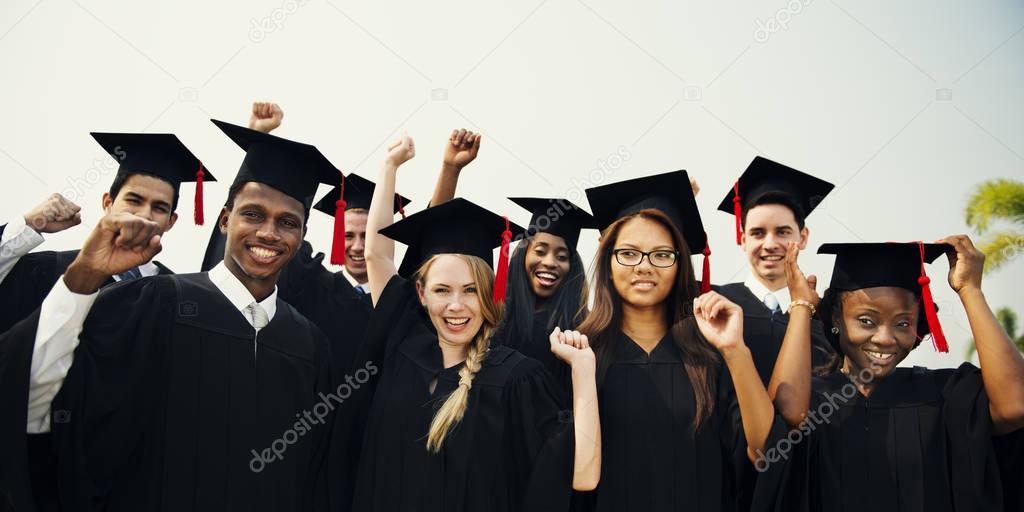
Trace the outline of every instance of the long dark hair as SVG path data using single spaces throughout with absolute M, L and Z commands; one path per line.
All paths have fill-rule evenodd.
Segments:
M 715 382 L 718 376 L 719 357 L 717 351 L 710 345 L 699 331 L 692 310 L 693 299 L 699 295 L 699 289 L 693 273 L 688 246 L 683 236 L 670 219 L 661 210 L 645 209 L 636 213 L 620 218 L 603 231 L 599 248 L 592 271 L 593 277 L 594 307 L 578 329 L 587 335 L 596 354 L 598 365 L 598 384 L 602 384 L 613 354 L 622 340 L 622 300 L 616 291 L 612 281 L 611 268 L 614 247 L 623 226 L 637 217 L 654 221 L 666 228 L 670 232 L 675 248 L 681 253 L 677 261 L 678 269 L 671 293 L 666 301 L 671 320 L 670 328 L 673 340 L 681 353 L 685 369 L 694 390 L 696 410 L 693 426 L 695 431 L 713 414 L 716 392 Z
M 526 255 L 533 237 L 526 239 L 517 246 L 510 259 L 504 316 L 495 334 L 495 341 L 514 348 L 536 341 L 531 338 L 536 336 L 533 330 L 537 298 L 533 291 L 525 264 Z M 583 262 L 575 248 L 569 247 L 570 265 L 569 271 L 552 296 L 546 299 L 544 305 L 544 313 L 548 318 L 545 328 L 545 336 L 557 326 L 563 329 L 575 329 L 587 314 L 586 299 L 588 292 Z

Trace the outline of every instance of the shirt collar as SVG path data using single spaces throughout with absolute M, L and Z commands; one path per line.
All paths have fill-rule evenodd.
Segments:
M 774 291 L 769 290 L 752 272 L 743 283 L 759 301 L 764 302 L 765 297 L 770 293 L 775 296 L 779 303 L 780 310 L 785 313 L 790 306 L 791 299 L 788 287 L 784 286 L 781 289 Z
M 211 281 L 233 306 L 241 312 L 249 305 L 257 301 L 248 290 L 226 267 L 222 261 L 208 272 L 208 276 Z M 277 285 L 266 299 L 257 303 L 267 312 L 268 321 L 273 319 L 276 312 Z

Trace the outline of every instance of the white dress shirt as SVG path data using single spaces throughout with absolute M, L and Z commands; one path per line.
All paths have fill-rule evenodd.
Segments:
M 0 243 L 0 282 L 2 282 L 21 258 L 44 242 L 43 236 L 27 225 L 22 217 L 17 217 L 6 224 Z
M 31 364 L 27 433 L 41 433 L 50 431 L 50 408 L 52 401 L 58 392 L 72 364 L 74 351 L 78 344 L 85 320 L 99 293 L 77 294 L 69 291 L 62 275 L 42 303 Z M 208 272 L 208 277 L 217 288 L 251 324 L 251 319 L 241 312 L 255 301 L 264 309 L 271 321 L 276 311 L 277 287 L 264 301 L 256 301 L 243 284 L 221 263 Z
M 768 289 L 752 272 L 744 282 L 744 284 L 753 294 L 756 297 L 763 302 L 768 294 L 773 294 L 778 301 L 781 313 L 786 313 L 789 307 L 791 301 L 791 297 L 787 285 L 781 288 L 773 291 Z

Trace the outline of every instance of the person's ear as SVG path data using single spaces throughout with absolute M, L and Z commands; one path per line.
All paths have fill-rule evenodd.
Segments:
M 801 251 L 805 249 L 808 243 L 809 239 L 809 230 L 806 226 L 800 230 L 800 239 L 798 247 Z
M 425 292 L 421 281 L 417 280 L 415 284 L 416 284 L 416 288 L 418 297 L 420 301 L 421 305 L 426 306 Z
M 102 202 L 101 204 L 105 215 L 110 213 L 110 209 L 114 201 L 113 197 L 110 196 L 109 192 L 104 192 L 102 198 Z
M 178 214 L 175 212 L 170 215 L 169 220 L 164 230 L 164 232 L 170 231 L 173 227 L 178 219 Z
M 226 235 L 228 226 L 228 219 L 231 211 L 226 208 L 228 207 L 223 207 L 218 218 L 218 227 L 221 233 Z

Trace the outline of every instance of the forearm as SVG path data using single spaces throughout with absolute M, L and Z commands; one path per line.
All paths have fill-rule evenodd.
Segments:
M 600 480 L 601 464 L 601 438 L 599 412 L 594 364 L 577 364 L 572 370 L 574 431 L 575 437 L 575 447 L 573 485 L 573 490 L 584 491 L 594 490 Z
M 43 242 L 43 237 L 25 223 L 24 218 L 18 217 L 4 226 L 2 237 L 0 241 L 0 282 L 3 281 L 21 258 Z
M 379 233 L 380 230 L 391 225 L 394 217 L 393 208 L 397 167 L 386 160 L 381 169 L 371 202 L 367 217 L 365 251 L 365 256 L 371 295 L 375 302 L 382 292 L 388 281 L 396 273 L 394 259 L 395 244 L 393 240 Z
M 1000 324 L 988 304 L 982 291 L 976 287 L 959 293 L 965 308 L 977 349 L 985 390 L 989 400 L 993 422 L 998 432 L 1009 432 L 1024 426 L 1024 358 Z
M 65 285 L 65 281 L 60 278 L 41 305 L 35 337 L 30 374 L 27 427 L 29 433 L 49 432 L 50 404 L 60 390 L 72 364 L 74 351 L 78 344 L 85 320 L 98 294 L 94 292 L 89 294 L 81 294 L 75 293 Z
M 439 205 L 454 199 L 461 170 L 462 169 L 450 164 L 442 164 L 432 197 L 429 204 L 431 207 Z
M 810 353 L 811 327 L 811 313 L 807 307 L 800 306 L 792 308 L 786 331 L 767 390 L 769 397 L 790 428 L 796 428 L 805 418 L 809 405 L 811 389 L 811 357 Z
M 755 367 L 750 351 L 745 345 L 723 351 L 723 356 L 730 372 L 740 412 L 741 420 L 747 443 L 747 454 L 752 462 L 756 460 L 758 450 L 763 451 L 768 436 L 774 419 L 775 409 Z

